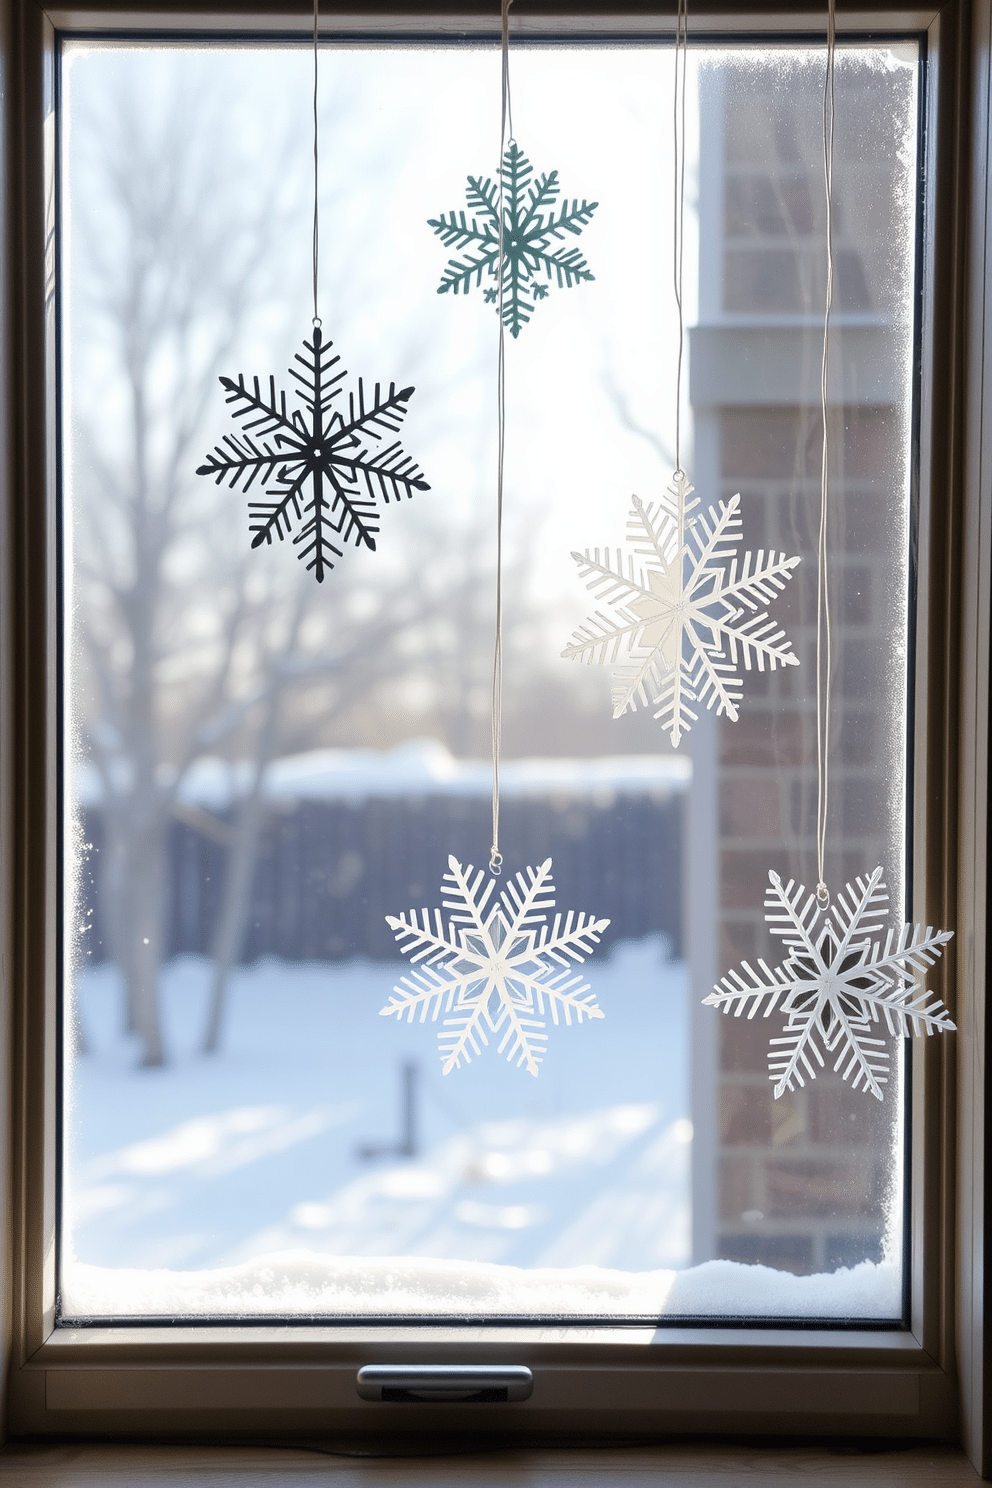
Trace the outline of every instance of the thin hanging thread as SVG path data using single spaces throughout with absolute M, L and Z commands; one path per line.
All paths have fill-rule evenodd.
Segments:
M 832 662 L 831 628 L 827 555 L 827 526 L 829 483 L 828 411 L 828 368 L 829 328 L 833 294 L 832 187 L 834 156 L 834 126 L 835 106 L 834 73 L 836 33 L 835 0 L 828 0 L 827 54 L 822 103 L 824 184 L 825 193 L 826 283 L 821 370 L 821 405 L 822 427 L 820 516 L 818 540 L 816 664 L 817 754 L 818 785 L 817 798 L 817 857 L 818 867 L 817 902 L 824 908 L 829 902 L 829 892 L 825 883 L 825 856 L 829 794 L 829 714 Z
M 319 196 L 318 111 L 318 8 L 319 0 L 314 0 L 313 11 L 313 166 L 314 188 L 312 257 L 313 327 L 319 327 L 322 323 L 318 313 L 318 263 L 319 241 Z
M 489 868 L 493 876 L 499 876 L 502 868 L 502 856 L 499 849 L 500 778 L 502 708 L 502 614 L 503 500 L 506 412 L 505 379 L 505 334 L 503 312 L 504 264 L 504 154 L 508 144 L 514 144 L 509 71 L 509 11 L 513 0 L 501 0 L 502 43 L 501 92 L 501 122 L 498 185 L 498 296 L 497 433 L 498 440 L 495 629 L 492 695 L 492 753 L 493 767 L 492 840 Z
M 675 474 L 682 474 L 681 459 L 681 394 L 684 351 L 683 260 L 685 184 L 685 156 L 686 82 L 688 0 L 678 0 L 676 27 L 673 111 L 673 131 L 674 149 L 673 172 L 674 205 L 673 218 L 673 267 L 674 291 L 678 314 L 678 351 L 675 408 Z

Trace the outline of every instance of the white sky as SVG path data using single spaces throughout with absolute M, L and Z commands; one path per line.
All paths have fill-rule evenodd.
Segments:
M 553 287 L 515 343 L 508 336 L 507 526 L 530 535 L 538 511 L 542 518 L 534 580 L 547 597 L 564 598 L 576 623 L 588 612 L 587 598 L 569 554 L 574 548 L 622 542 L 631 493 L 653 499 L 671 472 L 647 439 L 622 427 L 617 414 L 618 392 L 637 421 L 673 449 L 677 317 L 672 282 L 671 53 L 640 48 L 614 51 L 521 50 L 511 59 L 515 137 L 538 173 L 557 168 L 564 195 L 599 201 L 593 221 L 573 244 L 584 253 L 597 280 L 566 291 Z M 402 439 L 432 485 L 432 492 L 385 514 L 378 555 L 350 554 L 347 561 L 381 564 L 426 504 L 456 519 L 476 503 L 494 506 L 496 317 L 478 289 L 465 298 L 435 293 L 449 254 L 426 220 L 464 207 L 467 174 L 494 174 L 499 152 L 499 55 L 495 49 L 321 51 L 321 311 L 325 328 L 354 378 L 416 384 Z M 167 98 L 175 67 L 194 71 L 225 100 L 206 148 L 237 157 L 248 147 L 259 163 L 230 180 L 233 221 L 289 132 L 297 137 L 287 164 L 287 194 L 296 203 L 282 250 L 286 268 L 275 296 L 252 312 L 231 370 L 288 381 L 284 369 L 309 325 L 311 55 L 304 48 L 176 51 L 71 47 L 65 61 L 67 119 L 126 71 L 151 109 Z M 694 122 L 691 116 L 685 280 L 690 319 L 695 299 Z M 75 408 L 84 415 L 96 384 L 91 347 L 71 346 Z M 214 438 L 233 427 L 218 390 Z M 102 390 L 103 417 L 114 403 Z

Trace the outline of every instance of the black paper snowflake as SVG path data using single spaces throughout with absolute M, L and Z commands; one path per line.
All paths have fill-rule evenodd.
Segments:
M 569 234 L 577 236 L 589 222 L 598 203 L 564 199 L 557 213 L 555 204 L 560 192 L 557 170 L 533 179 L 533 167 L 514 141 L 505 152 L 502 165 L 503 203 L 503 323 L 515 339 L 531 317 L 535 303 L 547 296 L 548 289 L 541 276 L 563 288 L 594 279 L 579 249 L 554 246 Z M 499 212 L 499 182 L 493 179 L 468 176 L 467 205 L 479 214 L 467 220 L 464 210 L 428 222 L 447 247 L 467 250 L 463 258 L 449 260 L 437 292 L 468 293 L 473 284 L 480 286 L 484 275 L 498 282 L 484 290 L 484 300 L 498 306 Z
M 378 503 L 412 496 L 414 490 L 430 490 L 415 462 L 404 453 L 398 440 L 380 449 L 384 435 L 398 432 L 414 387 L 397 390 L 392 382 L 384 396 L 378 383 L 368 407 L 360 377 L 357 395 L 348 393 L 347 413 L 331 405 L 343 392 L 347 369 L 336 370 L 340 360 L 316 326 L 311 341 L 304 341 L 306 355 L 295 354 L 303 372 L 291 367 L 305 411 L 287 409 L 287 394 L 276 390 L 274 377 L 270 377 L 268 398 L 262 397 L 258 376 L 249 389 L 243 376 L 220 379 L 235 418 L 243 420 L 241 434 L 227 434 L 196 472 L 248 492 L 257 480 L 266 485 L 265 500 L 249 501 L 249 525 L 253 548 L 288 535 L 302 522 L 292 541 L 319 583 L 343 552 L 333 539 L 375 550 L 379 523 Z

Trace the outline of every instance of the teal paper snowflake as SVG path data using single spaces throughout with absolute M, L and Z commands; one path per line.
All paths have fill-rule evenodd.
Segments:
M 535 303 L 547 297 L 548 287 L 541 276 L 563 288 L 594 279 L 579 248 L 556 248 L 555 241 L 564 242 L 566 234 L 579 235 L 599 203 L 565 199 L 555 208 L 560 191 L 557 170 L 533 179 L 533 168 L 516 143 L 512 141 L 503 156 L 503 323 L 515 339 L 530 319 Z M 473 284 L 481 287 L 484 276 L 497 282 L 483 291 L 486 302 L 499 305 L 499 183 L 495 179 L 468 176 L 467 204 L 477 215 L 467 219 L 465 211 L 453 212 L 428 222 L 447 247 L 462 250 L 463 257 L 449 260 L 437 293 L 468 293 Z

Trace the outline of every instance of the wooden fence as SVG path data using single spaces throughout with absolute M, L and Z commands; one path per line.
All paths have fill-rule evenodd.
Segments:
M 491 827 L 489 802 L 481 797 L 438 794 L 358 801 L 296 800 L 271 808 L 255 873 L 242 961 L 271 956 L 292 960 L 396 959 L 399 954 L 384 917 L 388 913 L 441 904 L 440 887 L 449 854 L 483 868 L 488 862 Z M 501 808 L 501 845 L 507 874 L 552 857 L 557 907 L 591 912 L 612 921 L 602 944 L 663 932 L 678 954 L 682 938 L 682 792 L 657 790 L 642 793 L 509 798 Z M 227 849 L 181 820 L 171 828 L 167 957 L 186 952 L 209 954 L 226 869 Z M 98 890 L 102 826 L 98 807 L 87 810 L 85 829 L 93 850 L 86 879 L 89 960 L 105 960 Z

